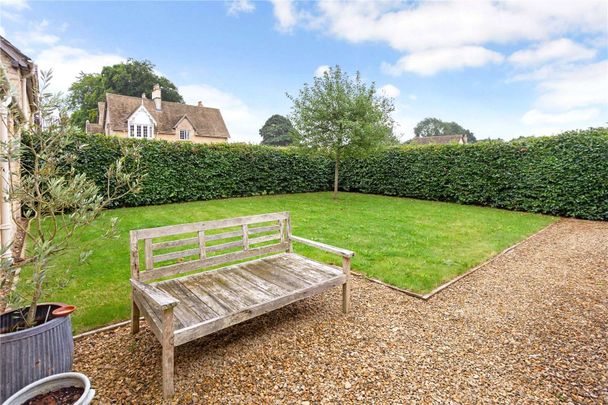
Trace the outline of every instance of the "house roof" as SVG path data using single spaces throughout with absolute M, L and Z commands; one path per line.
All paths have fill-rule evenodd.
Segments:
M 9 41 L 5 37 L 0 36 L 0 48 L 12 59 L 13 63 L 13 67 L 17 67 L 26 69 L 30 69 L 32 67 L 33 63 L 31 59 L 23 53 Z
M 188 105 L 174 102 L 162 101 L 162 111 L 157 111 L 153 100 L 145 98 L 126 96 L 109 93 L 106 93 L 106 104 L 107 116 L 106 121 L 109 119 L 111 130 L 118 131 L 127 131 L 127 120 L 139 107 L 143 105 L 156 122 L 156 131 L 160 133 L 174 133 L 174 127 L 185 115 L 196 129 L 197 136 L 213 137 L 220 138 L 228 138 L 229 134 L 221 113 L 219 109 L 213 108 Z
M 442 136 L 437 136 L 417 137 L 413 138 L 410 142 L 412 144 L 444 144 L 459 143 L 461 140 L 466 143 L 464 135 L 440 135 Z

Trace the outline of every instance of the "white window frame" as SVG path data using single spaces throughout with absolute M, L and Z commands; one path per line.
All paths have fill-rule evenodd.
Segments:
M 186 129 L 180 129 L 179 132 L 179 139 L 182 140 L 190 140 L 190 131 Z M 182 135 L 183 133 L 183 137 Z
M 154 125 L 150 125 L 132 124 L 130 123 L 128 127 L 128 135 L 130 138 L 143 139 L 154 139 Z
M 129 117 L 127 124 L 128 137 L 138 139 L 154 139 L 155 135 L 154 126 L 155 128 L 156 122 L 143 105 Z M 142 120 L 140 112 L 144 112 L 148 119 L 144 119 Z M 143 134 L 146 133 L 146 136 Z

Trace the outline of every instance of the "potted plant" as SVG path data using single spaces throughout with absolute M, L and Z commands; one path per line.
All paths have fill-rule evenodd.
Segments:
M 69 242 L 78 230 L 91 224 L 112 202 L 138 190 L 141 179 L 139 168 L 139 153 L 134 143 L 117 151 L 117 159 L 109 167 L 106 173 L 107 184 L 101 187 L 76 170 L 79 149 L 88 147 L 78 142 L 75 136 L 77 130 L 69 125 L 61 97 L 45 92 L 50 78 L 49 74 L 42 74 L 42 89 L 39 94 L 36 121 L 27 125 L 18 123 L 19 111 L 14 111 L 11 115 L 14 119 L 8 126 L 12 132 L 11 137 L 1 140 L 0 158 L 3 162 L 5 173 L 3 195 L 11 204 L 15 222 L 27 243 L 27 256 L 20 261 L 13 262 L 8 254 L 12 246 L 2 246 L 1 268 L 5 279 L 10 277 L 17 268 L 24 268 L 19 279 L 19 288 L 3 298 L 14 310 L 0 314 L 0 359 L 0 373 L 3 379 L 0 389 L 0 402 L 28 384 L 49 375 L 71 371 L 73 356 L 73 341 L 69 314 L 74 308 L 66 310 L 63 303 L 41 303 L 54 272 L 66 270 L 54 267 L 51 259 L 65 252 L 70 246 Z M 109 235 L 115 230 L 116 219 L 111 219 Z M 80 260 L 85 260 L 92 252 L 82 252 Z
M 91 388 L 90 380 L 84 374 L 72 372 L 51 375 L 26 386 L 14 394 L 3 403 L 3 405 L 21 405 L 29 402 L 47 404 L 63 403 L 70 402 L 76 405 L 86 405 L 90 403 L 95 394 L 95 390 Z

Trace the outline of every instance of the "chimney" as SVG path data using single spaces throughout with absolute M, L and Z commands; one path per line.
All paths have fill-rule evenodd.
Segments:
M 203 105 L 202 101 L 198 101 L 198 107 L 203 107 Z
M 155 84 L 153 87 L 152 94 L 152 100 L 154 101 L 156 110 L 159 111 L 163 110 L 162 109 L 161 100 L 161 89 L 159 84 Z
M 146 99 L 147 98 L 145 93 L 146 92 L 142 93 L 141 97 L 143 98 L 141 99 Z

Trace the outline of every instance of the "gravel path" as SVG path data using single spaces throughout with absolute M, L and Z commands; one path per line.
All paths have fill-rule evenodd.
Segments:
M 333 403 L 337 402 L 420 403 L 608 403 L 608 223 L 573 220 L 564 220 L 425 302 L 357 277 L 353 289 L 353 310 L 349 316 L 341 315 L 339 289 L 318 296 L 180 347 L 176 351 L 176 403 Z M 160 346 L 147 329 L 133 338 L 126 326 L 113 331 L 95 334 L 76 341 L 75 369 L 89 375 L 102 403 L 153 403 L 160 398 Z

